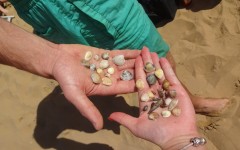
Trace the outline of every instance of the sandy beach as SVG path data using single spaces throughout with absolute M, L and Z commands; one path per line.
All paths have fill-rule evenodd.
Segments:
M 116 96 L 100 97 L 92 97 L 90 98 L 99 109 L 104 118 L 104 129 L 100 131 L 96 132 L 91 125 L 64 97 L 59 87 L 57 82 L 34 75 L 8 66 L 0 65 L 0 134 L 0 150 L 39 150 L 44 149 L 55 150 L 134 150 L 159 150 L 158 146 L 134 136 L 124 127 L 107 119 L 110 114 L 115 111 L 122 111 L 137 117 L 138 110 L 138 102 L 136 98 L 136 93 Z M 178 9 L 176 16 L 174 20 L 157 29 L 170 46 L 172 54 L 177 64 L 177 74 L 179 78 L 193 94 L 208 97 L 229 98 L 232 104 L 219 116 L 213 117 L 197 114 L 197 120 L 199 131 L 208 141 L 207 146 L 209 150 L 240 150 L 240 145 L 239 141 L 240 135 L 240 109 L 239 105 L 240 101 L 240 0 L 193 0 L 192 5 L 188 8 Z M 15 15 L 12 23 L 32 33 L 32 28 L 18 17 L 13 7 L 8 5 L 9 15 Z

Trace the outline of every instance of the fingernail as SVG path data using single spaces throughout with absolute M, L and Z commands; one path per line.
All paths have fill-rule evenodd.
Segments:
M 110 121 L 114 121 L 112 118 L 108 117 L 109 122 Z

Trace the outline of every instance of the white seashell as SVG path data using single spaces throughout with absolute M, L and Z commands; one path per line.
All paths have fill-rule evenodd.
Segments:
M 103 77 L 102 80 L 102 84 L 109 86 L 113 85 L 112 84 L 112 80 L 111 79 L 107 77 Z
M 152 91 L 148 91 L 148 95 L 150 99 L 154 98 L 155 96 Z
M 166 98 L 165 101 L 165 106 L 169 106 L 169 105 L 172 101 L 172 99 L 170 98 Z
M 84 60 L 88 61 L 91 60 L 91 59 L 93 55 L 91 51 L 88 51 L 85 53 Z
M 136 87 L 140 90 L 144 88 L 144 82 L 140 79 L 139 78 L 136 82 Z
M 168 110 L 172 111 L 170 110 L 172 110 L 176 107 L 178 103 L 178 99 L 173 99 L 170 104 L 169 103 Z
M 114 57 L 113 58 L 113 63 L 119 66 L 123 65 L 125 62 L 125 60 L 124 55 L 118 55 Z
M 158 69 L 155 71 L 155 75 L 158 79 L 162 79 L 164 75 L 164 73 L 162 69 Z
M 181 109 L 179 108 L 175 108 L 172 110 L 172 114 L 175 116 L 180 116 L 181 112 Z
M 98 74 L 102 74 L 103 72 L 104 71 L 100 68 L 96 68 L 98 69 L 96 70 Z
M 110 74 L 114 74 L 114 70 L 115 71 L 113 67 L 109 67 L 111 68 L 108 68 L 107 72 Z
M 161 112 L 161 114 L 164 118 L 169 117 L 171 116 L 171 112 L 167 110 L 165 110 Z
M 150 121 L 151 120 L 155 120 L 159 118 L 159 114 L 155 112 L 151 112 L 153 113 L 150 113 L 148 117 Z
M 106 52 L 102 54 L 102 59 L 107 60 L 109 59 L 109 54 L 110 53 Z
M 91 78 L 93 82 L 93 83 L 97 84 L 101 83 L 101 77 L 98 75 L 100 74 L 94 73 L 91 74 Z
M 98 61 L 100 58 L 100 57 L 97 53 L 94 57 L 94 60 Z
M 144 93 L 141 97 L 141 101 L 144 102 L 146 102 L 150 100 L 150 98 L 148 94 L 149 93 Z
M 105 69 L 109 67 L 109 63 L 108 60 L 102 60 L 99 65 L 99 66 L 101 69 Z

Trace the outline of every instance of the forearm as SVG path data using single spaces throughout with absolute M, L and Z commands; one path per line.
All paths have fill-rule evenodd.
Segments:
M 51 70 L 54 64 L 53 63 L 56 58 L 58 54 L 58 50 L 57 49 L 58 45 L 54 44 L 36 36 L 21 29 L 12 24 L 0 19 L 0 63 L 7 65 L 16 67 L 16 68 L 30 72 L 41 76 L 50 78 L 51 76 Z

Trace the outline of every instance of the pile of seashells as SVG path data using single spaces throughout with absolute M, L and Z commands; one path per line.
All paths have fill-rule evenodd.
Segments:
M 87 51 L 81 63 L 82 63 L 82 65 L 88 68 L 92 71 L 91 74 L 91 78 L 93 83 L 98 84 L 102 83 L 102 84 L 107 86 L 111 86 L 113 81 L 111 76 L 115 73 L 115 71 L 114 66 L 110 66 L 111 62 L 110 64 L 111 60 L 116 66 L 120 66 L 124 65 L 125 61 L 124 55 L 118 55 L 111 58 L 108 52 L 105 52 L 101 54 L 101 56 L 97 54 L 94 55 L 91 51 Z M 129 71 L 128 70 L 124 70 L 121 74 L 120 78 L 123 80 L 132 80 L 133 78 L 133 74 Z M 94 59 L 94 61 L 91 60 Z
M 169 89 L 170 85 L 169 81 L 165 80 L 164 78 L 164 74 L 162 69 L 157 69 L 157 71 L 155 67 L 152 63 L 148 62 L 147 62 L 144 67 L 145 72 L 150 74 L 146 77 L 147 82 L 150 86 L 155 84 L 156 83 L 158 79 L 163 80 L 162 87 L 162 88 L 157 90 L 158 96 L 155 95 L 157 95 L 156 93 L 152 91 L 148 91 L 142 94 L 140 98 L 141 102 L 152 102 L 150 110 L 148 112 L 148 116 L 149 120 L 156 120 L 160 115 L 161 114 L 164 118 L 172 116 L 170 115 L 179 116 L 181 113 L 181 109 L 177 107 L 178 101 L 176 98 L 177 93 L 176 90 Z M 140 90 L 144 88 L 144 82 L 140 79 L 139 78 L 136 82 L 136 87 Z M 148 105 L 143 106 L 143 111 L 147 111 L 148 109 Z M 160 114 L 159 113 L 154 111 L 158 108 L 162 108 Z

